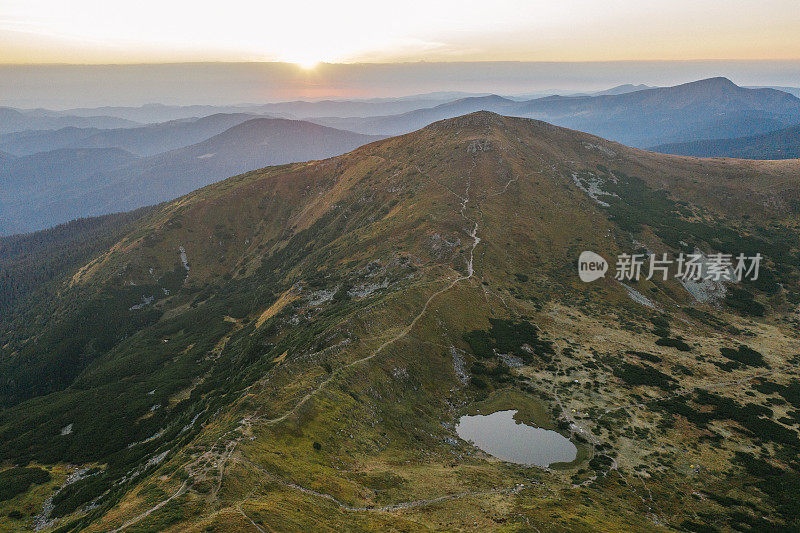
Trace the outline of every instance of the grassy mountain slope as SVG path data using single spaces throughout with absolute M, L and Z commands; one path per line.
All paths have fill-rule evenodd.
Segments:
M 216 183 L 145 213 L 109 249 L 52 282 L 56 297 L 16 302 L 13 324 L 3 323 L 0 456 L 9 463 L 45 465 L 53 478 L 0 504 L 0 511 L 26 510 L 1 524 L 23 529 L 55 491 L 47 527 L 95 531 L 486 529 L 513 530 L 694 530 L 712 522 L 726 528 L 795 527 L 794 499 L 798 485 L 797 380 L 797 265 L 798 161 L 701 160 L 649 153 L 544 123 L 481 112 L 440 122 L 411 134 L 376 142 L 332 159 L 266 168 Z M 701 303 L 677 281 L 644 281 L 626 288 L 609 277 L 588 286 L 578 281 L 574 263 L 583 249 L 608 256 L 645 247 L 653 251 L 759 249 L 766 258 L 761 282 L 729 289 L 737 297 Z M 462 413 L 514 408 L 525 421 L 557 430 L 577 443 L 577 460 L 545 469 L 500 462 L 457 438 L 453 425 Z M 80 474 L 65 482 L 68 465 L 80 465 Z
M 324 158 L 340 154 L 381 138 L 321 126 L 307 122 L 282 119 L 256 118 L 239 124 L 200 143 L 156 155 L 104 174 L 108 184 L 98 189 L 97 198 L 87 201 L 97 212 L 107 212 L 113 209 L 129 209 L 175 197 L 218 180 L 220 176 L 227 176 L 266 166 Z
M 706 140 L 659 145 L 652 148 L 653 151 L 679 155 L 702 157 L 729 157 L 747 159 L 785 159 L 800 158 L 800 125 L 763 134 L 743 137 Z
M 13 324 L 13 312 L 17 306 L 33 298 L 50 299 L 54 294 L 43 295 L 39 293 L 51 287 L 52 281 L 63 277 L 84 264 L 109 247 L 131 229 L 131 225 L 153 208 L 148 207 L 136 211 L 87 219 L 80 219 L 39 232 L 0 238 L 0 309 L 4 316 L 4 325 Z

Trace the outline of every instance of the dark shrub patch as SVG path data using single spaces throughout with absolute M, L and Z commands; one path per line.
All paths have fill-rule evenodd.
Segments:
M 31 467 L 29 468 L 22 468 L 16 467 L 0 472 L 0 501 L 4 501 L 12 498 L 27 491 L 31 484 L 39 484 L 47 482 L 51 479 L 50 473 L 40 468 Z
M 533 364 L 537 358 L 544 362 L 550 362 L 555 351 L 552 342 L 540 339 L 538 328 L 529 322 L 499 319 L 490 319 L 490 327 L 489 331 L 476 330 L 465 333 L 463 337 L 476 357 L 483 359 L 494 357 L 494 352 L 512 354 L 520 358 L 527 364 Z
M 470 381 L 471 384 L 478 389 L 483 390 L 487 389 L 488 387 L 487 383 L 482 379 L 477 377 L 473 377 Z
M 797 512 L 797 503 L 800 499 L 800 473 L 793 471 L 785 471 L 775 467 L 763 460 L 748 453 L 736 452 L 735 461 L 743 467 L 747 473 L 757 479 L 755 485 L 773 500 L 777 514 L 781 516 L 789 527 L 785 530 L 795 530 L 793 526 L 800 526 L 800 516 Z
M 476 357 L 485 359 L 493 357 L 493 344 L 492 340 L 489 336 L 488 332 L 479 330 L 475 330 L 464 334 L 464 339 L 469 345 L 471 350 Z
M 727 305 L 744 315 L 755 316 L 764 316 L 765 310 L 763 305 L 755 301 L 751 293 L 744 289 L 733 287 L 726 295 L 724 301 Z
M 644 385 L 652 386 L 660 388 L 664 390 L 674 390 L 677 386 L 674 378 L 663 373 L 654 367 L 644 364 L 642 366 L 625 363 L 613 370 L 614 375 L 621 378 L 626 384 L 631 386 Z
M 728 359 L 750 366 L 754 366 L 763 367 L 767 365 L 763 358 L 762 354 L 744 345 L 740 345 L 738 349 L 724 348 L 720 349 L 721 354 Z
M 655 344 L 660 346 L 669 347 L 674 347 L 680 351 L 687 352 L 691 351 L 692 347 L 682 340 L 678 338 L 661 338 L 656 340 Z
M 607 470 L 611 467 L 613 463 L 613 459 L 606 455 L 598 454 L 589 461 L 589 467 L 598 472 L 602 472 Z

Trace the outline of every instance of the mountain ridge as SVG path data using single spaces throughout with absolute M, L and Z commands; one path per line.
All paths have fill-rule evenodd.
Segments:
M 9 107 L 0 107 L 0 134 L 39 129 L 56 129 L 67 126 L 84 127 L 122 127 L 139 125 L 139 123 L 117 117 L 103 116 L 87 116 L 89 117 L 39 115 L 34 112 L 25 112 Z
M 242 122 L 258 117 L 255 115 L 242 113 L 236 114 L 219 113 L 199 118 L 174 120 L 168 122 L 116 129 L 78 128 L 70 127 L 57 130 L 36 131 L 23 134 L 17 134 L 4 142 L 0 140 L 0 146 L 6 151 L 21 156 L 61 148 L 120 148 L 139 156 L 146 157 L 200 142 Z
M 585 131 L 632 146 L 645 147 L 679 140 L 761 133 L 795 123 L 800 117 L 800 99 L 787 93 L 772 89 L 748 89 L 737 86 L 727 78 L 717 77 L 670 87 L 651 88 L 620 94 L 589 96 L 551 96 L 520 102 L 494 97 L 476 97 L 397 115 L 367 118 L 335 118 L 313 119 L 314 122 L 364 133 L 397 135 L 412 131 L 432 122 L 470 112 L 485 110 L 508 115 L 539 119 L 580 131 Z
M 51 180 L 49 187 L 33 189 L 29 187 L 9 188 L 0 200 L 7 214 L 0 228 L 0 233 L 25 232 L 65 222 L 72 219 L 130 210 L 172 199 L 225 177 L 268 165 L 323 158 L 343 153 L 380 137 L 362 135 L 299 121 L 284 119 L 256 118 L 241 122 L 212 137 L 195 144 L 147 157 L 139 157 L 117 148 L 88 148 L 64 149 L 12 159 L 4 163 L 10 175 L 23 174 L 32 177 L 41 171 L 41 177 Z M 79 168 L 64 161 L 56 164 L 50 159 L 57 154 L 96 154 L 96 158 Z M 116 164 L 108 164 L 107 159 L 112 153 L 117 155 Z

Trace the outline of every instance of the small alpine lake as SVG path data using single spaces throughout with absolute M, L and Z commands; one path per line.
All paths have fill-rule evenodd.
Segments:
M 568 463 L 576 460 L 578 449 L 571 441 L 556 431 L 528 425 L 514 419 L 518 410 L 504 410 L 485 415 L 465 415 L 460 418 L 455 430 L 461 439 L 471 442 L 483 451 L 499 459 L 517 464 L 547 467 L 554 463 Z

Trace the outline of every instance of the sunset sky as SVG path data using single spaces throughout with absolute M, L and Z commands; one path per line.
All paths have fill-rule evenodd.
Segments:
M 353 0 L 314 2 L 272 2 L 241 0 L 214 2 L 150 0 L 0 0 L 0 63 L 130 63 L 186 61 L 286 61 L 309 68 L 320 62 L 473 61 L 571 61 L 723 59 L 800 59 L 800 9 L 796 0 L 605 0 L 542 1 L 538 0 L 465 0 L 384 2 Z

